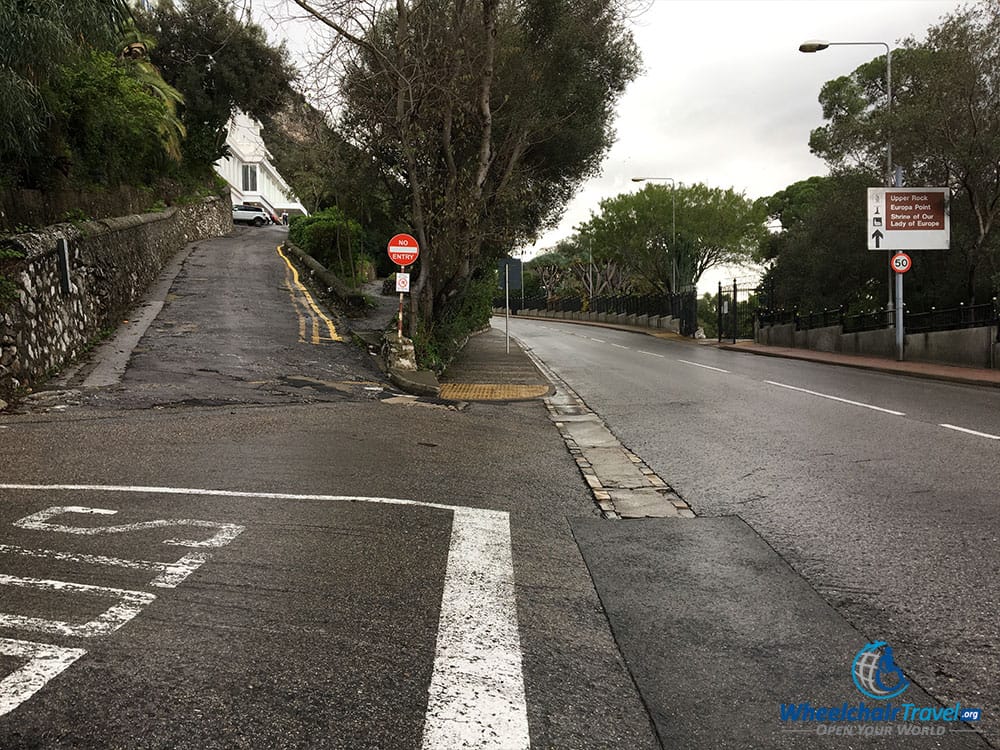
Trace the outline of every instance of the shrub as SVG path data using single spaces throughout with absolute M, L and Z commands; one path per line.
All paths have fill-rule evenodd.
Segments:
M 441 372 L 461 349 L 469 335 L 486 327 L 489 323 L 496 280 L 492 272 L 484 273 L 480 271 L 473 275 L 464 293 L 450 302 L 437 320 L 429 325 L 422 320 L 413 340 L 418 362 L 421 367 Z
M 289 240 L 326 267 L 333 273 L 353 285 L 357 285 L 360 276 L 359 269 L 364 266 L 360 256 L 354 256 L 360 249 L 359 239 L 361 235 L 361 226 L 356 222 L 349 219 L 336 207 L 331 207 L 310 216 L 294 217 L 290 224 L 289 233 Z

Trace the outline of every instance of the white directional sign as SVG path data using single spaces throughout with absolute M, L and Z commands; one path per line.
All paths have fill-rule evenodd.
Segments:
M 922 187 L 918 188 L 869 188 L 866 232 L 869 250 L 917 250 L 950 249 L 950 223 L 949 188 Z

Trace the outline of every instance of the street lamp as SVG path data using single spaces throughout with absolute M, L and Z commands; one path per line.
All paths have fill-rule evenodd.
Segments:
M 888 188 L 894 187 L 892 156 L 891 129 L 892 96 L 891 79 L 891 46 L 885 42 L 832 42 L 824 40 L 808 40 L 799 45 L 799 51 L 805 53 L 813 53 L 825 50 L 831 46 L 883 46 L 886 51 L 886 88 L 887 98 L 886 102 L 887 124 L 887 168 L 884 185 Z M 899 360 L 903 360 L 903 337 L 902 274 L 897 274 L 895 280 L 896 315 L 897 355 Z M 890 266 L 889 272 L 889 298 L 886 309 L 891 313 L 893 309 L 893 273 Z M 893 252 L 889 251 L 887 255 L 891 256 Z
M 634 177 L 630 180 L 637 183 L 647 181 L 663 181 L 671 183 L 672 209 L 672 232 L 671 249 L 672 271 L 672 283 L 671 292 L 677 295 L 676 280 L 676 272 L 677 268 L 676 259 L 676 197 L 675 193 L 676 185 L 674 178 L 668 177 Z
M 822 40 L 808 40 L 799 45 L 799 51 L 805 53 L 813 53 L 825 50 L 831 46 L 881 46 L 885 48 L 887 61 L 886 74 L 886 80 L 887 102 L 886 107 L 887 115 L 891 116 L 892 95 L 891 86 L 891 49 L 888 43 L 884 42 L 833 42 Z M 886 187 L 893 187 L 893 174 L 892 155 L 891 132 L 887 127 L 887 168 L 885 182 Z

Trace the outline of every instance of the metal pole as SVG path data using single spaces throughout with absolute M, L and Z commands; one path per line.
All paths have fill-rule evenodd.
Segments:
M 400 291 L 399 298 L 398 325 L 397 331 L 398 341 L 402 340 L 403 319 L 404 303 L 404 293 Z M 404 266 L 400 265 L 400 273 L 404 273 Z
M 896 303 L 895 317 L 897 361 L 904 361 L 904 345 L 905 341 L 904 320 L 903 287 L 903 273 L 896 273 L 895 285 Z
M 718 283 L 717 306 L 717 329 L 718 343 L 721 343 L 723 334 L 722 287 L 721 279 Z
M 505 273 L 505 284 L 506 306 L 506 322 L 505 333 L 506 353 L 510 354 L 509 333 L 510 305 L 509 300 L 509 261 L 504 263 Z
M 737 333 L 738 335 L 737 326 L 738 322 L 737 313 L 737 280 L 734 278 L 733 285 L 733 290 L 731 306 L 732 308 L 732 332 L 733 344 L 737 344 Z
M 671 248 L 672 270 L 672 293 L 677 294 L 676 273 L 677 268 L 676 253 L 677 255 L 676 246 L 676 181 L 671 178 L 672 196 L 672 239 Z

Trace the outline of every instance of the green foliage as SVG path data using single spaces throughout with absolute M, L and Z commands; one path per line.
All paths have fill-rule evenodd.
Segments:
M 959 8 L 928 30 L 926 40 L 907 39 L 893 55 L 892 117 L 887 114 L 885 83 L 886 59 L 882 56 L 857 68 L 852 74 L 827 83 L 819 96 L 827 123 L 813 132 L 809 145 L 837 171 L 867 169 L 873 175 L 872 185 L 881 184 L 887 145 L 891 139 L 894 164 L 902 166 L 906 183 L 913 185 L 947 186 L 952 189 L 952 250 L 942 256 L 922 254 L 908 280 L 923 266 L 934 271 L 936 278 L 924 280 L 934 299 L 957 279 L 963 288 L 947 292 L 958 295 L 946 304 L 984 299 L 998 292 L 993 280 L 1000 269 L 1000 245 L 995 236 L 1000 217 L 1000 33 L 1000 19 L 995 0 L 982 0 Z
M 496 294 L 496 273 L 479 273 L 472 277 L 463 293 L 450 300 L 433 323 L 422 319 L 413 337 L 413 341 L 418 363 L 421 367 L 441 372 L 460 350 L 469 335 L 486 327 L 490 321 L 493 299 Z
M 358 285 L 359 277 L 358 269 L 360 257 L 356 254 L 360 249 L 358 242 L 361 235 L 361 228 L 358 223 L 348 218 L 335 206 L 309 216 L 296 217 L 291 221 L 289 231 L 289 240 L 314 258 L 343 280 L 354 285 Z
M 691 186 L 650 184 L 636 193 L 624 193 L 601 202 L 600 212 L 578 228 L 581 242 L 588 243 L 595 261 L 616 262 L 631 279 L 633 287 L 641 291 L 670 292 L 676 276 L 678 290 L 694 286 L 706 270 L 719 265 L 745 262 L 750 260 L 764 233 L 765 210 L 763 205 L 732 189 L 713 188 L 700 183 Z
M 423 325 L 432 327 L 478 268 L 487 268 L 556 218 L 581 180 L 595 172 L 613 139 L 611 124 L 614 104 L 638 69 L 638 56 L 627 29 L 622 6 L 613 0 L 530 0 L 521 4 L 490 1 L 479 3 L 441 2 L 396 4 L 366 24 L 364 16 L 350 13 L 350 4 L 325 4 L 326 13 L 315 11 L 326 23 L 356 32 L 341 38 L 354 47 L 342 86 L 344 107 L 341 127 L 377 167 L 393 195 L 401 186 L 407 193 L 396 205 L 406 210 L 405 223 L 421 243 L 420 277 L 410 300 Z
M 77 182 L 115 185 L 123 183 L 134 184 L 148 182 L 164 172 L 167 166 L 160 126 L 167 112 L 166 104 L 150 94 L 148 88 L 132 74 L 127 63 L 122 63 L 109 54 L 93 52 L 73 67 L 64 69 L 52 82 L 53 95 L 61 102 L 57 118 L 59 136 L 70 156 L 70 173 Z
M 183 94 L 184 102 L 180 116 L 188 134 L 182 145 L 183 158 L 189 170 L 209 171 L 213 163 L 225 155 L 226 125 L 237 108 L 260 121 L 278 110 L 295 75 L 283 45 L 274 48 L 268 43 L 265 32 L 258 26 L 244 21 L 234 4 L 228 0 L 186 0 L 181 4 L 162 1 L 150 15 L 139 15 L 139 28 L 157 38 L 159 44 L 150 53 L 151 62 L 161 71 L 164 79 Z
M 12 2 L 0 2 L 0 102 L 0 160 L 8 181 L 33 157 L 43 150 L 47 125 L 53 115 L 51 98 L 47 94 L 48 80 L 59 73 L 60 68 L 73 63 L 92 48 L 109 49 L 129 13 L 125 0 L 32 0 L 28 2 Z
M 718 337 L 718 293 L 713 295 L 706 292 L 697 300 L 697 325 L 704 330 L 706 338 L 712 339 Z

